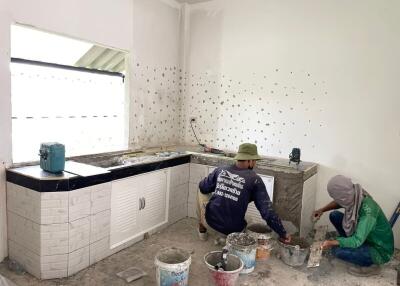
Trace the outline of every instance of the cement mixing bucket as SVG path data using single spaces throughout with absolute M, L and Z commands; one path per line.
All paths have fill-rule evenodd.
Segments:
M 242 260 L 244 265 L 241 274 L 245 274 L 250 273 L 254 270 L 256 263 L 256 255 L 257 243 L 255 239 L 250 235 L 246 233 L 232 233 L 227 236 L 226 245 L 230 253 L 238 256 Z
M 273 248 L 272 232 L 270 228 L 264 223 L 255 223 L 248 225 L 246 229 L 246 233 L 247 233 L 257 240 L 257 244 L 256 259 L 259 260 L 267 260 L 270 256 L 271 252 Z
M 175 248 L 166 248 L 159 251 L 155 257 L 156 273 L 157 286 L 188 286 L 189 274 L 189 269 L 191 262 L 191 258 L 190 254 L 186 251 L 181 249 Z
M 228 254 L 227 258 L 228 257 L 225 271 L 221 270 L 216 270 L 215 266 L 220 263 L 222 259 L 221 254 L 222 256 L 222 251 L 215 251 L 207 253 L 204 257 L 204 261 L 207 266 L 209 270 L 209 285 L 218 286 L 232 286 L 236 285 L 236 282 L 239 276 L 239 275 L 243 268 L 243 263 L 240 258 L 236 255 Z
M 303 265 L 309 253 L 309 249 L 310 245 L 304 239 L 294 236 L 293 236 L 290 244 L 285 244 L 279 241 L 280 249 L 280 256 L 282 261 L 287 265 L 295 267 Z

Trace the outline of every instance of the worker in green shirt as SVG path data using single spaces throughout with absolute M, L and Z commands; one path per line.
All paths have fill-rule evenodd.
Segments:
M 313 213 L 314 218 L 319 219 L 323 213 L 332 210 L 329 217 L 339 235 L 336 240 L 328 240 L 323 243 L 322 249 L 331 249 L 333 255 L 338 258 L 353 264 L 348 270 L 351 274 L 359 276 L 368 276 L 375 275 L 380 273 L 380 265 L 389 261 L 394 253 L 394 241 L 392 229 L 382 210 L 369 194 L 358 184 L 354 184 L 350 179 L 344 176 L 339 175 L 334 177 L 328 182 L 327 188 L 329 195 L 334 199 L 331 203 Z M 344 213 L 335 209 L 344 208 Z

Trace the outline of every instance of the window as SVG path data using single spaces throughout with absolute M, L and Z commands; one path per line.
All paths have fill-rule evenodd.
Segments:
M 38 161 L 38 152 L 41 142 L 58 142 L 64 144 L 66 148 L 66 156 L 72 156 L 122 150 L 127 149 L 128 141 L 127 128 L 128 120 L 126 112 L 128 103 L 125 94 L 124 72 L 125 68 L 125 53 L 75 40 L 19 26 L 12 26 L 11 66 L 12 102 L 12 133 L 13 163 Z

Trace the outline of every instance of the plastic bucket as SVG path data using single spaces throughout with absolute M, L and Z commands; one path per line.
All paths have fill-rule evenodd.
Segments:
M 272 232 L 270 228 L 265 224 L 259 223 L 255 223 L 249 225 L 246 230 L 247 233 L 256 239 L 257 243 L 256 258 L 256 260 L 266 260 L 270 257 L 271 251 L 273 248 L 273 243 L 271 234 Z
M 293 267 L 302 266 L 304 263 L 309 253 L 309 249 L 310 245 L 303 239 L 296 236 L 292 236 L 292 240 L 290 244 L 285 244 L 279 241 L 280 249 L 280 256 L 282 261 L 286 264 Z
M 189 269 L 191 262 L 191 257 L 188 251 L 176 248 L 166 248 L 161 250 L 157 253 L 155 258 L 156 272 L 156 278 L 158 286 L 187 286 L 189 278 Z
M 214 267 L 221 261 L 221 257 L 222 251 L 215 251 L 207 253 L 204 257 L 204 261 L 207 266 L 209 270 L 209 285 L 218 286 L 232 286 L 236 285 L 236 282 L 243 267 L 243 263 L 239 257 L 235 255 L 229 254 L 228 255 L 226 271 L 219 270 L 218 272 Z
M 241 274 L 245 274 L 250 273 L 254 270 L 256 263 L 256 255 L 257 243 L 255 239 L 250 235 L 246 233 L 232 233 L 227 236 L 226 245 L 229 249 L 229 253 L 236 255 L 241 259 L 244 265 Z

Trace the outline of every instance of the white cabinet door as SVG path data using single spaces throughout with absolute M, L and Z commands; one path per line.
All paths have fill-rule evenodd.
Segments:
M 259 212 L 254 203 L 255 202 L 253 202 L 248 205 L 248 208 L 246 214 L 246 219 L 248 223 L 259 223 L 259 222 L 263 223 L 265 222 L 262 218 Z M 264 183 L 266 187 L 268 195 L 269 195 L 271 202 L 273 199 L 274 179 L 274 177 L 265 175 L 260 175 L 260 176 Z
M 140 231 L 138 216 L 139 214 L 139 199 L 142 185 L 140 176 L 136 177 L 132 177 L 112 182 L 111 207 L 111 228 L 110 239 L 111 249 L 134 238 Z
M 168 185 L 167 178 L 168 174 L 167 170 L 163 170 L 141 175 L 141 196 L 143 199 L 144 205 L 140 212 L 140 220 L 141 230 L 145 232 L 149 231 L 167 222 L 167 214 L 166 210 L 167 206 L 167 189 Z

